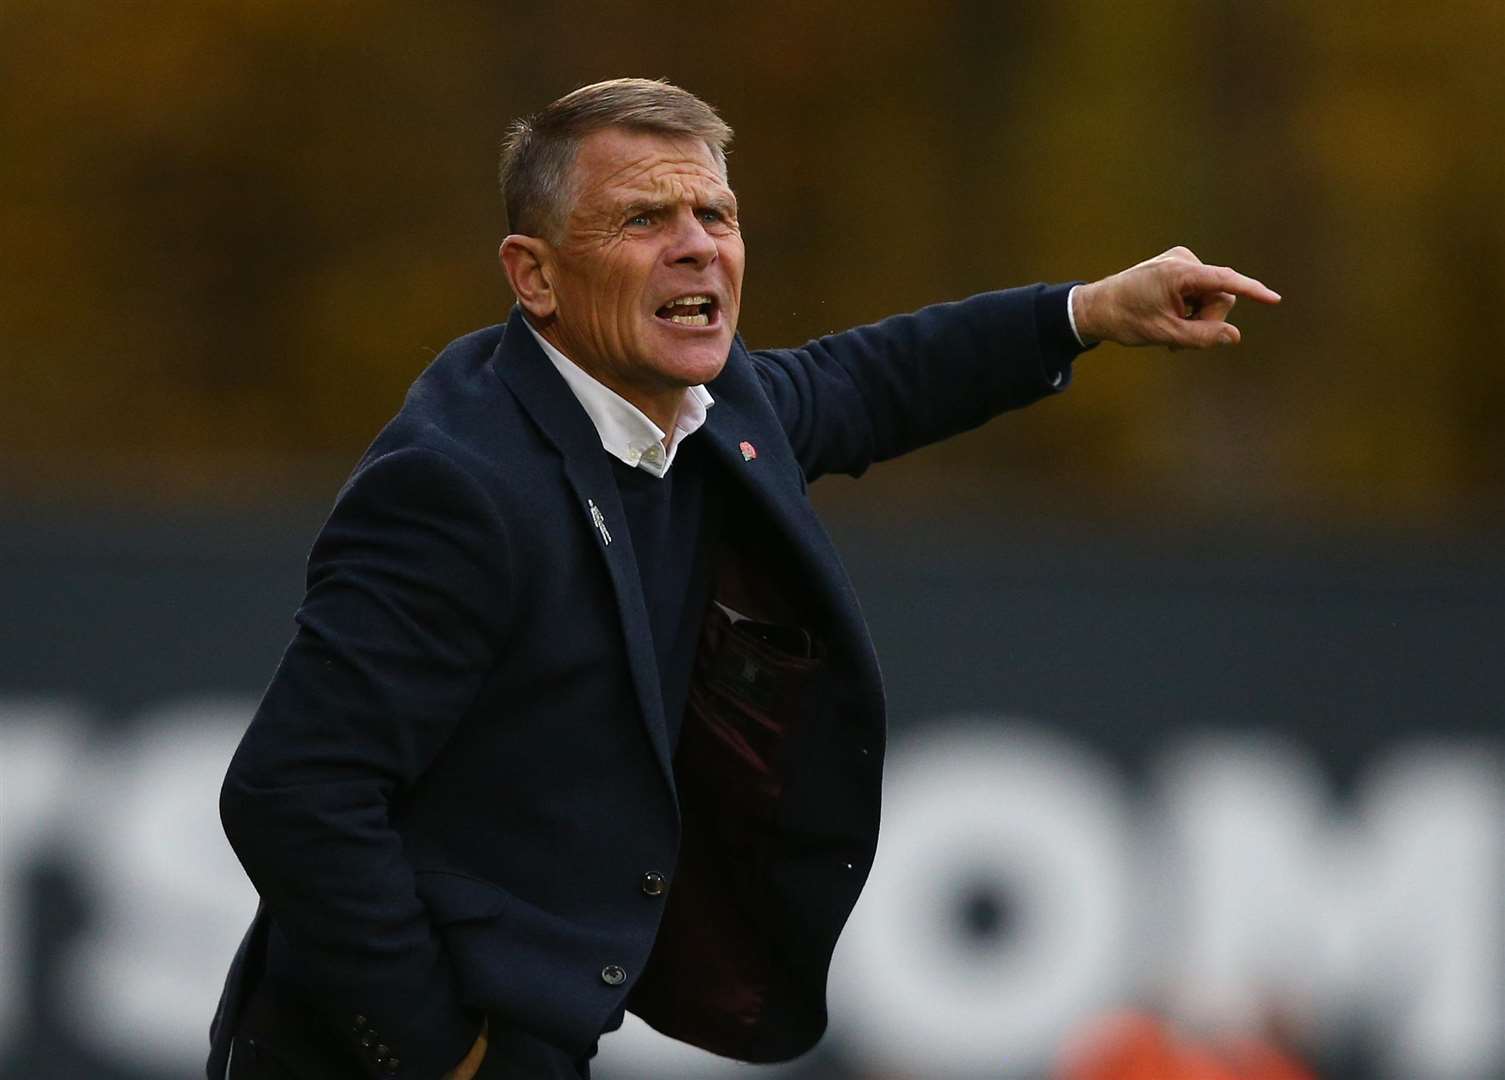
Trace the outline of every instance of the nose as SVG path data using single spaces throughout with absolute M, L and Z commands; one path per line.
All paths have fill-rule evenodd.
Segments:
M 665 253 L 666 262 L 703 269 L 716 261 L 720 252 L 714 238 L 709 233 L 704 224 L 693 210 L 686 208 L 674 218 L 676 226 L 672 241 Z

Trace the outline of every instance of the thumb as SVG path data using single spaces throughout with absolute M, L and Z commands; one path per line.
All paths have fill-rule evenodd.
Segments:
M 1230 323 L 1212 320 L 1188 319 L 1179 321 L 1172 331 L 1170 344 L 1174 347 L 1183 348 L 1204 349 L 1227 345 L 1237 345 L 1241 339 L 1241 335 L 1237 327 Z

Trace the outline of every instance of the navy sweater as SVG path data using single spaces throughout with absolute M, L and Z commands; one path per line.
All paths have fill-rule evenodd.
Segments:
M 677 745 L 694 657 L 711 591 L 713 554 L 720 533 L 722 509 L 712 461 L 705 452 L 702 439 L 692 434 L 679 445 L 672 468 L 661 478 L 611 458 L 641 581 L 657 660 L 671 747 Z

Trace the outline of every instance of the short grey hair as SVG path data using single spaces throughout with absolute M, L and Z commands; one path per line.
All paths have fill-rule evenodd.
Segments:
M 510 231 L 558 241 L 573 205 L 573 167 L 582 137 L 600 129 L 619 127 L 671 136 L 701 138 L 710 150 L 722 174 L 726 175 L 726 152 L 734 133 L 714 108 L 686 90 L 662 80 L 619 78 L 578 88 L 535 113 L 512 122 L 501 151 L 499 178 Z

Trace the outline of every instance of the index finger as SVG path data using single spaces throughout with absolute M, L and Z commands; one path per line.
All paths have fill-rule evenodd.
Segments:
M 1281 302 L 1281 296 L 1257 280 L 1225 267 L 1203 265 L 1188 268 L 1186 282 L 1197 294 L 1222 292 L 1244 297 L 1264 304 L 1275 304 Z

